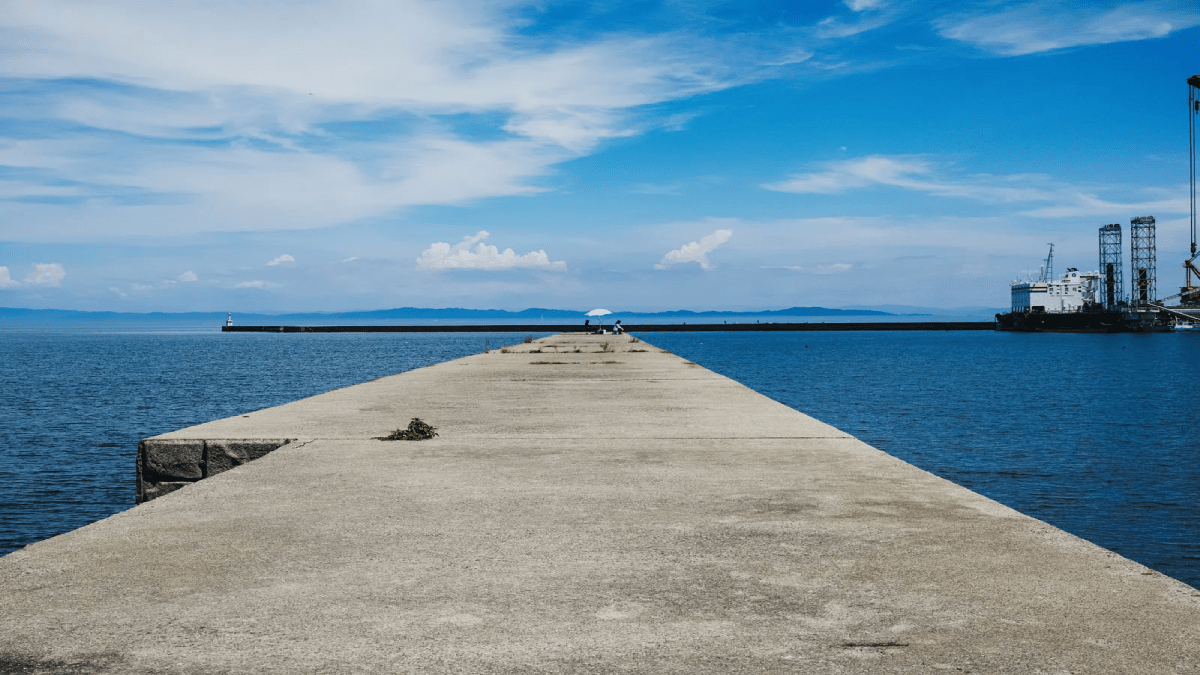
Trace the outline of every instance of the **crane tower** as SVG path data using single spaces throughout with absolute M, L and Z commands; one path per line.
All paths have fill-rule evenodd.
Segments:
M 1185 275 L 1185 285 L 1181 288 L 1180 299 L 1181 306 L 1200 307 L 1200 285 L 1193 284 L 1193 274 L 1196 278 L 1196 283 L 1200 284 L 1200 272 L 1195 263 L 1197 256 L 1197 220 L 1196 187 L 1197 172 L 1196 163 L 1196 119 L 1200 112 L 1200 75 L 1194 75 L 1187 79 L 1189 96 L 1189 152 L 1190 204 L 1190 256 L 1184 261 Z
M 1153 216 L 1135 217 L 1131 220 L 1130 239 L 1131 264 L 1130 268 L 1131 288 L 1131 304 L 1138 307 L 1144 307 L 1157 302 L 1156 275 L 1156 245 L 1155 220 Z
M 1123 295 L 1122 262 L 1122 229 L 1120 224 L 1107 224 L 1099 228 L 1099 258 L 1101 281 L 1100 289 L 1101 295 L 1100 302 L 1106 309 L 1115 310 L 1126 304 Z

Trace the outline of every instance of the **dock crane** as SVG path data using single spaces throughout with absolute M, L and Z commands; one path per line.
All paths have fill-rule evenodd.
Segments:
M 1185 286 L 1180 289 L 1180 304 L 1184 306 L 1200 306 L 1200 286 L 1193 285 L 1192 276 L 1195 275 L 1197 284 L 1200 284 L 1200 272 L 1195 263 L 1198 256 L 1197 249 L 1197 222 L 1196 185 L 1197 174 L 1196 159 L 1196 119 L 1200 112 L 1200 75 L 1193 75 L 1187 79 L 1189 96 L 1189 166 L 1190 188 L 1190 257 L 1185 260 Z

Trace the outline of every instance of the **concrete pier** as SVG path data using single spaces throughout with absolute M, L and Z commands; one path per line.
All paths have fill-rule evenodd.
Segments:
M 165 434 L 150 445 L 185 448 L 177 465 L 157 458 L 156 472 L 187 471 L 191 481 L 120 514 L 0 558 L 0 673 L 740 673 L 1200 673 L 1200 592 L 905 463 L 719 375 L 630 337 L 563 334 L 381 379 L 288 404 Z M 379 441 L 417 416 L 438 428 L 430 441 Z

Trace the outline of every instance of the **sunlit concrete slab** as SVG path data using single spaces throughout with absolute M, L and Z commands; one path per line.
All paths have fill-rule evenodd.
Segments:
M 716 374 L 627 336 L 561 335 L 377 380 L 283 406 L 166 434 L 167 439 L 221 443 L 290 438 L 278 449 L 80 530 L 39 543 L 0 559 L 0 672 L 200 673 L 411 672 L 1183 673 L 1200 671 L 1200 592 L 902 462 Z M 376 441 L 416 416 L 438 427 L 438 438 L 413 442 Z

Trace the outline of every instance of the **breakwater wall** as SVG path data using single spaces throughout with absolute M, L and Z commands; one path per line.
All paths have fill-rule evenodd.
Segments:
M 562 334 L 466 357 L 146 439 L 141 446 L 143 479 L 172 490 L 114 516 L 0 557 L 0 673 L 504 673 L 1179 673 L 1200 671 L 1200 591 L 896 459 L 847 434 L 633 336 Z M 436 438 L 417 441 L 380 440 L 417 416 L 438 429 Z
M 621 324 L 626 333 L 671 332 L 780 331 L 974 331 L 995 329 L 995 321 L 978 322 L 910 322 L 752 323 L 719 324 L 711 323 L 647 324 Z M 506 324 L 502 325 L 376 325 L 354 326 L 222 326 L 222 332 L 321 333 L 339 333 L 411 332 L 415 333 L 458 332 L 564 333 L 584 330 L 581 324 L 534 325 L 530 324 Z

